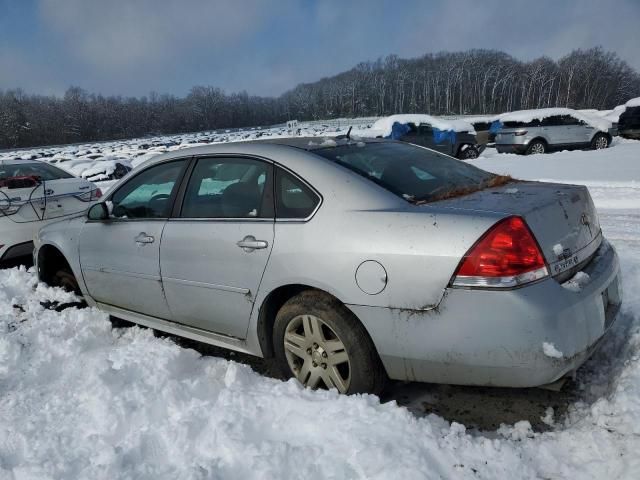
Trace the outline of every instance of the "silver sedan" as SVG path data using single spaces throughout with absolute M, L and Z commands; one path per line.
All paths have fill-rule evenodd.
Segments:
M 592 201 L 586 187 L 521 181 L 495 175 L 428 149 L 405 143 L 381 140 L 296 138 L 256 142 L 221 144 L 182 150 L 158 156 L 125 177 L 85 215 L 44 227 L 36 237 L 35 261 L 40 280 L 75 290 L 90 304 L 108 313 L 152 328 L 258 356 L 275 357 L 285 375 L 294 377 L 306 386 L 334 388 L 343 393 L 379 392 L 387 378 L 414 381 L 522 387 L 551 383 L 576 369 L 587 359 L 614 321 L 621 302 L 618 257 L 602 234 Z

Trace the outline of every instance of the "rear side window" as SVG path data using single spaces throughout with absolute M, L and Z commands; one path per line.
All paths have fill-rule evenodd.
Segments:
M 504 127 L 507 128 L 517 128 L 534 127 L 538 127 L 542 126 L 542 124 L 541 120 L 537 119 L 532 120 L 528 122 L 518 121 L 507 121 L 503 122 Z
M 276 174 L 276 217 L 283 219 L 305 219 L 311 215 L 320 201 L 318 195 L 299 179 L 290 173 L 278 167 Z
M 267 208 L 269 201 L 266 194 L 268 189 L 271 165 L 263 161 L 246 158 L 227 158 L 214 157 L 199 159 L 192 173 L 186 189 L 182 209 L 181 218 L 272 218 L 273 209 L 272 205 L 273 199 L 271 194 L 271 207 Z
M 4 164 L 0 164 L 0 180 L 10 178 L 32 176 L 39 177 L 41 180 L 48 181 L 63 179 L 73 178 L 73 176 L 65 171 L 46 163 L 38 162 L 18 162 L 20 163 Z
M 488 186 L 495 175 L 472 166 L 466 163 L 433 151 L 402 142 L 379 142 L 381 143 L 355 144 L 317 150 L 313 152 L 333 161 L 366 178 L 393 193 L 412 203 L 433 201 L 455 195 L 477 190 Z

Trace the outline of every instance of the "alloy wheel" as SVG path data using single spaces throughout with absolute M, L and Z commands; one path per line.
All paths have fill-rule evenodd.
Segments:
M 343 343 L 333 329 L 319 317 L 312 315 L 298 315 L 291 320 L 287 326 L 284 336 L 284 347 L 286 357 L 289 367 L 295 376 L 302 384 L 311 388 L 323 387 L 330 388 L 336 388 L 340 393 L 344 393 L 348 390 L 351 379 L 351 368 L 348 353 Z
M 602 149 L 607 148 L 608 144 L 608 140 L 604 136 L 600 136 L 596 139 L 595 144 L 595 148 L 598 149 Z
M 545 149 L 544 144 L 538 142 L 531 146 L 531 153 L 536 154 L 541 154 L 545 153 Z

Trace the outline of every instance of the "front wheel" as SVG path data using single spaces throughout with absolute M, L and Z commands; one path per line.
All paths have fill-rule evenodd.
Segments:
M 294 377 L 302 384 L 311 388 L 335 388 L 342 394 L 363 393 L 379 394 L 385 383 L 385 373 L 371 339 L 359 320 L 341 303 L 323 292 L 311 291 L 304 291 L 286 302 L 276 316 L 273 336 L 275 355 L 280 368 L 286 377 Z
M 609 139 L 606 135 L 602 134 L 596 134 L 592 140 L 591 144 L 592 148 L 596 150 L 600 149 L 604 149 L 608 147 L 609 145 Z
M 64 289 L 65 291 L 74 293 L 79 296 L 82 296 L 82 294 L 77 280 L 71 270 L 66 268 L 64 268 L 56 271 L 53 278 L 53 285 Z
M 528 155 L 533 154 L 544 154 L 546 151 L 546 145 L 544 141 L 540 140 L 535 140 L 531 142 L 530 143 L 527 148 L 525 153 Z
M 473 146 L 468 146 L 468 147 L 460 152 L 458 158 L 466 160 L 473 159 L 475 159 L 479 157 L 479 152 L 477 148 Z

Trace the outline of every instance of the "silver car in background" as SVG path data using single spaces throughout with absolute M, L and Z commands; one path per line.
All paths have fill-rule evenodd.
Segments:
M 219 144 L 177 151 L 156 157 L 114 186 L 106 197 L 85 215 L 45 227 L 36 238 L 36 266 L 40 280 L 78 290 L 90 304 L 109 314 L 167 332 L 254 355 L 275 358 L 285 375 L 295 377 L 306 386 L 334 388 L 343 393 L 380 392 L 386 378 L 415 381 L 522 387 L 551 383 L 577 368 L 588 357 L 613 323 L 620 305 L 618 255 L 602 235 L 594 206 L 586 187 L 517 181 L 490 173 L 423 147 L 387 140 L 294 138 L 242 143 Z M 574 275 L 590 279 L 576 287 Z
M 553 108 L 537 110 L 512 112 L 499 116 L 502 126 L 495 136 L 495 147 L 499 153 L 541 154 L 554 150 L 584 148 L 600 149 L 609 147 L 615 130 L 610 126 L 597 128 L 586 118 L 578 112 L 570 109 Z M 599 123 L 607 122 L 599 118 Z

